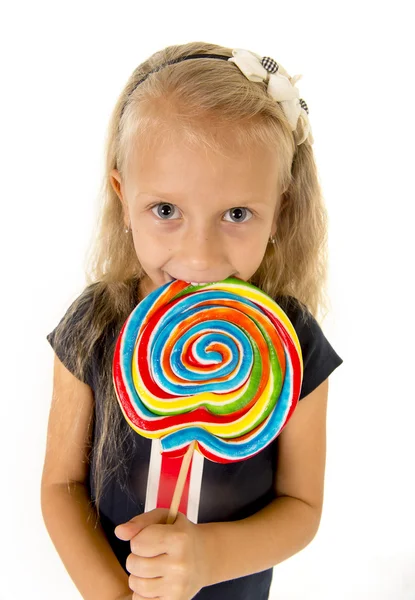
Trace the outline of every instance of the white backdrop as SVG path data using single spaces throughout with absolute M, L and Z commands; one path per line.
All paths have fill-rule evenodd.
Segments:
M 407 2 L 278 2 L 237 3 L 180 1 L 176 3 L 117 2 L 15 2 L 2 9 L 1 62 L 1 131 L 2 197 L 1 206 L 2 312 L 3 316 L 1 424 L 2 490 L 0 501 L 2 517 L 0 599 L 76 600 L 80 598 L 49 538 L 40 512 L 40 483 L 52 386 L 53 353 L 45 338 L 84 286 L 83 269 L 103 166 L 103 141 L 110 112 L 127 78 L 139 62 L 165 45 L 198 40 L 245 48 L 279 60 L 291 74 L 304 74 L 297 86 L 309 106 L 319 172 L 330 215 L 330 290 L 332 309 L 322 328 L 345 363 L 330 378 L 325 506 L 319 533 L 306 549 L 275 568 L 271 598 L 281 600 L 407 600 L 415 598 L 415 523 L 413 507 L 414 405 L 412 351 L 414 337 L 412 283 L 413 275 L 414 135 L 413 32 Z

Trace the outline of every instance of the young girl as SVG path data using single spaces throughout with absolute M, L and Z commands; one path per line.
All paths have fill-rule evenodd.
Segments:
M 47 529 L 69 573 L 84 598 L 102 600 L 156 598 L 167 600 L 243 600 L 268 598 L 273 566 L 304 548 L 315 537 L 321 518 L 325 461 L 325 431 L 328 376 L 343 362 L 328 342 L 316 319 L 325 304 L 326 252 L 326 214 L 313 155 L 308 108 L 287 72 L 276 61 L 247 52 L 204 43 L 191 43 L 158 51 L 134 71 L 116 104 L 109 127 L 102 212 L 85 288 L 47 338 L 55 351 L 53 395 L 42 484 L 42 509 Z M 173 279 L 202 283 L 220 281 L 232 276 L 251 282 L 276 300 L 288 315 L 299 337 L 305 367 L 300 400 L 290 421 L 273 443 L 250 459 L 225 465 L 204 460 L 196 519 L 192 520 L 180 512 L 174 525 L 165 525 L 167 509 L 145 510 L 151 467 L 151 440 L 136 434 L 124 419 L 116 398 L 112 377 L 112 361 L 116 339 L 128 315 L 147 294 Z

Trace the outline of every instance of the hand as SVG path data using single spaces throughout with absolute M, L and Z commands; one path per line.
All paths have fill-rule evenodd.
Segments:
M 171 525 L 165 525 L 169 509 L 157 509 L 137 516 L 127 522 L 116 527 L 115 534 L 118 538 L 126 541 L 130 540 L 131 554 L 127 557 L 126 568 L 130 573 L 129 582 L 130 588 L 133 592 L 132 600 L 140 600 L 149 598 L 167 600 L 189 600 L 194 597 L 207 581 L 209 566 L 209 560 L 202 528 L 188 520 L 183 513 L 178 513 L 175 523 Z

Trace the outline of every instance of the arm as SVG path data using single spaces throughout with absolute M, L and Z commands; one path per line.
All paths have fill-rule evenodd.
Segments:
M 49 419 L 47 445 L 41 487 L 41 505 L 44 521 L 50 536 L 68 572 L 84 599 L 89 600 L 113 600 L 117 598 L 131 598 L 131 591 L 128 585 L 128 577 L 116 558 L 101 526 L 96 524 L 97 513 L 91 504 L 86 485 L 88 470 L 87 452 L 90 441 L 93 406 L 93 393 L 90 387 L 75 378 L 55 355 L 53 395 Z
M 328 378 L 310 394 L 299 402 L 293 415 L 279 437 L 279 448 L 278 463 L 275 481 L 276 498 L 262 510 L 243 520 L 232 522 L 200 524 L 210 565 L 208 580 L 204 585 L 209 585 L 255 573 L 269 568 L 285 560 L 302 549 L 310 543 L 317 533 L 321 517 L 324 491 L 324 479 L 326 448 L 326 418 L 328 387 Z

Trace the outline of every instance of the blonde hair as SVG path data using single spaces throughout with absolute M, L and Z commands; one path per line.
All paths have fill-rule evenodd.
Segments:
M 112 380 L 112 359 L 116 337 L 125 321 L 138 302 L 137 285 L 144 273 L 136 255 L 131 234 L 126 235 L 121 203 L 109 180 L 110 171 L 117 168 L 122 177 L 127 169 L 135 144 L 145 145 L 155 134 L 168 136 L 171 121 L 178 125 L 190 144 L 204 145 L 219 152 L 226 152 L 225 137 L 217 134 L 232 129 L 232 145 L 239 144 L 246 149 L 255 142 L 277 148 L 281 200 L 275 244 L 269 244 L 260 267 L 249 281 L 274 298 L 281 297 L 287 302 L 296 302 L 305 320 L 312 313 L 318 321 L 320 312 L 326 314 L 328 304 L 325 290 L 327 267 L 327 218 L 312 148 L 307 140 L 297 147 L 296 140 L 300 132 L 293 132 L 279 104 L 266 93 L 266 84 L 249 82 L 234 64 L 223 60 L 201 59 L 189 60 L 156 69 L 168 61 L 196 53 L 214 53 L 232 57 L 231 49 L 212 44 L 195 42 L 166 48 L 154 54 L 135 69 L 118 99 L 109 123 L 106 145 L 105 170 L 101 191 L 102 208 L 90 248 L 86 269 L 87 287 L 70 308 L 56 330 L 56 342 L 65 344 L 73 362 L 75 372 L 82 380 L 85 376 L 88 357 L 99 347 L 102 371 L 94 393 L 101 397 L 102 429 L 95 432 L 95 441 L 90 458 L 93 482 L 93 498 L 98 512 L 104 486 L 114 474 L 127 490 L 129 452 L 133 450 L 134 433 L 125 421 L 117 401 Z M 75 333 L 67 326 L 75 312 L 79 313 Z M 137 85 L 149 72 L 156 70 Z

